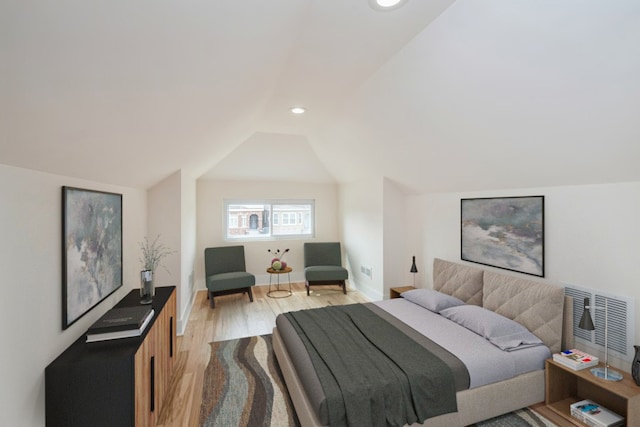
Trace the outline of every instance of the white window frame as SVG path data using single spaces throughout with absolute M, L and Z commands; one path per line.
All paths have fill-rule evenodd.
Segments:
M 284 200 L 274 199 L 225 199 L 223 205 L 223 239 L 226 241 L 255 241 L 293 239 L 307 239 L 315 237 L 315 200 L 311 199 L 288 199 Z M 248 226 L 250 222 L 246 213 L 241 214 L 243 217 L 242 224 L 238 224 L 237 220 L 234 227 L 230 222 L 231 218 L 229 210 L 231 206 L 237 207 L 242 205 L 251 206 L 259 206 L 263 205 L 269 212 L 269 229 L 267 233 L 261 230 L 257 233 L 239 235 L 230 233 L 231 230 L 236 230 L 244 225 Z M 309 233 L 302 232 L 298 233 L 274 232 L 274 226 L 283 228 L 304 226 L 306 222 L 301 223 L 296 219 L 309 217 Z M 309 211 L 300 212 L 292 211 L 287 209 L 278 211 L 274 215 L 274 206 L 285 206 L 287 205 L 310 205 Z

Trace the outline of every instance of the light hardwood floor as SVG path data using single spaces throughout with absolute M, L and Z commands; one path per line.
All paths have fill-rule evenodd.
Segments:
M 216 298 L 216 309 L 210 309 L 206 291 L 198 292 L 184 335 L 177 339 L 177 358 L 174 364 L 174 371 L 168 397 L 158 418 L 158 427 L 197 427 L 200 410 L 204 372 L 210 357 L 210 342 L 227 340 L 244 337 L 272 333 L 276 316 L 283 312 L 333 305 L 368 302 L 366 298 L 356 291 L 351 290 L 345 295 L 338 286 L 312 287 L 310 296 L 306 296 L 306 291 L 303 283 L 292 283 L 293 296 L 285 298 L 271 298 L 267 296 L 268 286 L 253 286 L 254 302 L 250 303 L 247 294 L 228 295 Z

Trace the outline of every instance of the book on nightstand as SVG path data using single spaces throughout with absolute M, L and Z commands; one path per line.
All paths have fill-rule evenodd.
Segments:
M 591 427 L 612 427 L 623 426 L 624 422 L 624 418 L 617 414 L 589 400 L 583 400 L 570 405 L 571 415 L 580 421 Z
M 106 313 L 91 326 L 87 332 L 86 342 L 93 342 L 140 336 L 154 316 L 154 310 L 148 306 L 136 306 L 130 307 L 113 308 Z
M 572 349 L 570 350 L 565 350 L 559 353 L 553 354 L 553 360 L 574 370 L 579 370 L 598 365 L 599 359 L 596 357 L 576 349 Z

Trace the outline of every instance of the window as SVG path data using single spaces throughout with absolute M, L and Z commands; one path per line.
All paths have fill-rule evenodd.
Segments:
M 225 200 L 225 219 L 226 240 L 240 239 L 245 240 L 256 240 L 301 237 L 313 237 L 315 233 L 314 216 L 315 204 L 314 200 L 261 201 L 240 200 Z

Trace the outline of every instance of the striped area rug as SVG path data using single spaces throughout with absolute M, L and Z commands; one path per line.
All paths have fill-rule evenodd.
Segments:
M 205 371 L 200 422 L 201 427 L 218 427 L 275 427 L 300 426 L 280 370 L 272 348 L 271 334 L 218 342 L 210 343 L 211 351 L 210 361 Z M 475 424 L 476 427 L 556 427 L 553 423 L 528 407 L 508 414 Z
M 300 426 L 272 348 L 271 334 L 227 341 L 210 343 L 211 355 L 209 363 L 205 371 L 200 422 L 201 426 L 233 427 L 237 426 L 262 427 Z
M 556 427 L 556 425 L 538 413 L 528 408 L 524 408 L 516 411 L 475 424 L 478 427 L 533 427 L 531 426 L 540 427 Z

